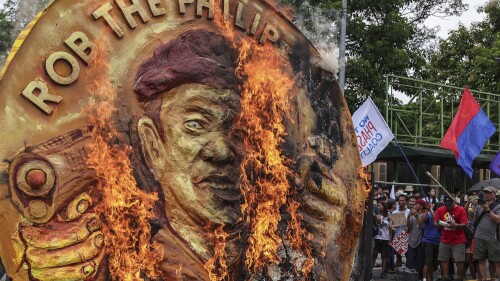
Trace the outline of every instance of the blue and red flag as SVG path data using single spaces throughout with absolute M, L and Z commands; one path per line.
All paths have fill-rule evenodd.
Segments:
M 473 161 L 481 151 L 487 141 L 496 131 L 494 124 L 489 119 L 466 86 L 457 112 L 450 126 L 440 144 L 440 147 L 454 151 L 455 157 L 458 165 L 462 168 L 471 179 L 473 171 L 472 166 Z
M 499 152 L 491 163 L 490 162 L 489 168 L 498 175 L 500 175 L 500 152 Z

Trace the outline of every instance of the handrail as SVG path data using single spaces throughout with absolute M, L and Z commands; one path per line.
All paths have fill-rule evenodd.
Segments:
M 386 90 L 384 110 L 386 121 L 393 132 L 396 139 L 401 143 L 418 146 L 435 147 L 439 147 L 439 144 L 450 124 L 459 105 L 463 88 L 449 85 L 389 74 L 385 76 Z M 472 93 L 490 119 L 495 125 L 496 129 L 500 127 L 500 94 L 489 93 L 475 90 L 471 90 Z M 500 149 L 500 138 L 496 133 L 487 143 L 483 149 L 483 153 L 497 153 Z M 399 104 L 399 95 L 408 97 L 409 101 L 404 104 Z

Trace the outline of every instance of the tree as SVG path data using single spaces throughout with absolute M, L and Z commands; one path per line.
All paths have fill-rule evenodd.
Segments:
M 384 74 L 393 74 L 408 77 L 421 78 L 428 57 L 432 50 L 432 42 L 435 38 L 435 31 L 423 26 L 424 21 L 431 16 L 447 16 L 460 14 L 466 7 L 461 0 L 387 0 L 383 1 L 357 0 L 348 2 L 347 47 L 346 84 L 345 97 L 352 112 L 370 95 L 379 108 L 383 108 L 385 101 L 385 91 Z M 311 0 L 309 4 L 323 10 L 335 8 L 340 9 L 341 0 Z M 301 11 L 302 1 L 296 0 L 286 0 Z
M 500 80 L 500 66 L 499 62 L 494 60 L 494 57 L 500 57 L 500 0 L 491 0 L 483 7 L 478 10 L 487 13 L 485 20 L 472 24 L 470 28 L 461 26 L 457 29 L 450 32 L 449 37 L 445 40 L 441 40 L 437 51 L 431 56 L 430 63 L 426 68 L 425 78 L 440 83 L 446 83 L 455 86 L 468 86 L 470 89 L 493 93 L 500 94 L 500 85 L 496 82 Z
M 7 19 L 7 15 L 4 12 L 0 11 L 0 53 L 1 55 L 5 55 L 9 49 L 11 44 L 11 32 L 13 28 L 13 22 L 12 22 Z
M 17 36 L 24 28 L 36 15 L 40 11 L 46 6 L 49 1 L 47 0 L 7 0 L 0 11 L 0 68 L 2 67 L 14 41 Z
M 423 69 L 426 64 L 426 58 L 432 50 L 431 42 L 435 39 L 435 31 L 424 26 L 423 22 L 430 16 L 446 16 L 459 14 L 465 7 L 461 0 L 417 0 L 403 1 L 399 0 L 375 1 L 361 0 L 363 1 L 353 1 L 350 7 L 351 13 L 348 23 L 348 38 L 347 49 L 349 53 L 346 68 L 346 98 L 352 109 L 356 108 L 370 95 L 379 108 L 384 108 L 385 94 L 385 84 L 384 75 L 393 74 L 405 77 L 421 78 Z

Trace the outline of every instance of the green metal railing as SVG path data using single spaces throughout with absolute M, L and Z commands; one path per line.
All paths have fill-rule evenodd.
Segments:
M 463 92 L 463 88 L 392 75 L 386 75 L 385 119 L 399 143 L 409 145 L 431 147 L 438 147 L 441 140 L 450 125 L 458 107 Z M 474 97 L 482 107 L 484 111 L 498 130 L 500 122 L 500 95 L 486 92 L 477 91 L 470 89 Z M 482 153 L 497 153 L 500 149 L 500 139 L 498 133 L 495 133 L 485 146 Z M 401 102 L 402 99 L 410 101 Z

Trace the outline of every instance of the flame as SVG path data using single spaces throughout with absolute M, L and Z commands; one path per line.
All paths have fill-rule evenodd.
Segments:
M 181 280 L 183 279 L 182 274 L 183 264 L 179 264 L 177 269 L 175 271 L 176 278 L 177 280 Z
M 208 273 L 211 281 L 221 281 L 226 280 L 229 276 L 227 264 L 227 258 L 225 250 L 226 242 L 228 235 L 223 229 L 224 225 L 222 225 L 216 228 L 213 236 L 215 244 L 214 251 L 214 255 L 204 266 Z
M 114 107 L 114 100 L 116 96 L 113 86 L 108 79 L 108 63 L 102 52 L 104 46 L 100 45 L 100 52 L 93 63 L 93 73 L 105 73 L 101 75 L 88 86 L 87 92 L 91 93 L 96 103 L 87 109 L 90 121 L 94 127 L 92 131 L 92 140 L 88 146 L 90 151 L 88 165 L 95 170 L 98 190 L 102 193 L 102 198 L 95 210 L 103 220 L 103 231 L 105 238 L 105 250 L 109 257 L 108 262 L 110 273 L 113 280 L 142 280 L 141 274 L 145 273 L 149 278 L 157 278 L 159 274 L 158 262 L 162 259 L 161 249 L 157 244 L 150 245 L 151 231 L 149 220 L 154 217 L 153 210 L 154 202 L 159 199 L 156 194 L 149 194 L 139 189 L 132 173 L 132 167 L 129 157 L 131 148 L 126 146 L 112 145 L 108 142 L 117 134 L 114 128 L 109 126 L 112 114 L 116 111 Z
M 236 124 L 237 128 L 244 128 L 247 132 L 244 141 L 245 157 L 241 165 L 242 177 L 241 186 L 244 196 L 245 202 L 242 206 L 243 217 L 249 225 L 252 234 L 249 240 L 249 247 L 246 253 L 246 265 L 256 272 L 269 262 L 280 262 L 277 254 L 281 241 L 277 231 L 279 222 L 281 218 L 280 207 L 285 204 L 289 187 L 288 178 L 292 173 L 286 165 L 287 159 L 281 154 L 280 145 L 284 141 L 285 129 L 283 122 L 291 106 L 289 102 L 289 95 L 293 82 L 278 66 L 283 65 L 283 60 L 271 55 L 275 52 L 270 44 L 249 49 L 241 48 L 239 72 L 241 76 L 247 77 L 242 88 L 241 101 L 242 110 Z
M 365 201 L 368 200 L 369 200 L 370 193 L 372 188 L 371 183 L 371 175 L 368 171 L 367 168 L 359 167 L 357 171 L 358 175 L 360 178 L 362 182 L 363 186 L 363 190 L 365 193 Z
M 239 52 L 238 63 L 236 73 L 244 82 L 240 89 L 241 95 L 240 101 L 242 110 L 235 124 L 235 131 L 244 131 L 243 140 L 245 155 L 240 167 L 241 173 L 241 183 L 240 188 L 244 198 L 244 202 L 241 207 L 244 220 L 248 226 L 251 233 L 246 254 L 246 266 L 249 271 L 256 273 L 263 269 L 270 263 L 279 263 L 278 249 L 282 244 L 282 240 L 278 233 L 278 225 L 281 219 L 281 208 L 286 205 L 291 218 L 288 225 L 287 240 L 297 250 L 301 250 L 307 257 L 300 271 L 307 277 L 314 264 L 309 245 L 305 240 L 312 238 L 301 226 L 302 217 L 296 212 L 300 204 L 293 199 L 296 195 L 291 189 L 289 179 L 294 175 L 290 167 L 291 161 L 282 153 L 281 148 L 286 134 L 284 124 L 286 120 L 293 122 L 290 115 L 293 107 L 291 102 L 296 94 L 293 76 L 289 60 L 277 52 L 276 48 L 269 44 L 260 45 L 249 37 L 236 38 L 233 27 L 228 19 L 224 19 L 220 1 L 216 1 L 214 21 L 226 37 Z

